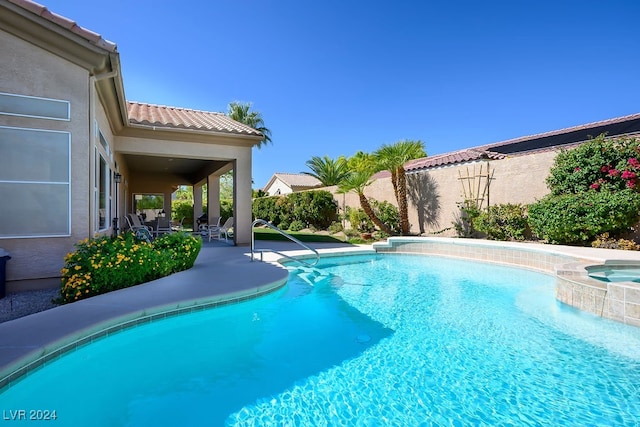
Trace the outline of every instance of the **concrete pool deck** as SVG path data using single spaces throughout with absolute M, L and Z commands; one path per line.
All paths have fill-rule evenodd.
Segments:
M 16 319 L 0 323 L 0 389 L 26 373 L 72 349 L 119 330 L 164 317 L 240 301 L 267 293 L 284 285 L 288 276 L 288 271 L 274 262 L 281 257 L 265 252 L 264 262 L 250 260 L 248 246 L 233 246 L 222 241 L 205 242 L 193 268 L 143 284 L 64 305 Z M 256 242 L 256 249 L 267 248 L 283 251 L 298 250 L 299 246 L 285 242 Z M 309 246 L 319 249 L 331 251 L 356 250 L 361 248 L 349 244 L 317 243 Z
M 177 314 L 195 311 L 252 298 L 279 288 L 286 282 L 289 272 L 276 262 L 282 256 L 266 252 L 263 262 L 249 260 L 249 246 L 232 246 L 221 241 L 205 242 L 193 268 L 151 282 L 47 310 L 0 324 L 0 389 L 36 368 L 68 351 L 122 329 Z M 586 275 L 583 266 L 613 260 L 632 260 L 640 263 L 640 253 L 636 252 L 550 245 L 447 238 L 397 237 L 373 246 L 356 246 L 344 243 L 314 243 L 309 245 L 321 252 L 334 254 L 360 252 L 408 253 L 418 253 L 461 258 L 523 267 L 554 274 L 560 279 L 561 273 L 569 271 L 566 288 L 574 285 L 581 280 L 578 273 Z M 287 242 L 257 241 L 255 247 L 285 251 L 292 256 L 308 256 L 309 252 L 292 243 Z M 604 304 L 608 288 L 606 283 L 594 280 L 587 283 L 587 289 L 595 289 L 594 304 Z M 629 294 L 637 293 L 637 302 L 628 302 L 640 311 L 640 286 L 623 284 Z M 563 296 L 557 290 L 556 297 L 564 303 Z M 571 288 L 567 288 L 572 293 L 567 298 L 578 294 Z M 598 294 L 603 288 L 604 294 L 600 300 Z

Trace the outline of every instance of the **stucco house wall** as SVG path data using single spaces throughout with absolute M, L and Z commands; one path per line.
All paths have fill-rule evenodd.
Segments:
M 270 196 L 281 195 L 289 194 L 293 192 L 292 188 L 277 177 L 268 188 L 265 188 L 265 190 Z
M 0 126 L 6 127 L 63 131 L 71 133 L 71 214 L 74 219 L 71 223 L 71 236 L 47 238 L 46 243 L 41 239 L 0 239 L 0 246 L 9 252 L 12 258 L 7 267 L 8 280 L 20 280 L 30 278 L 59 277 L 60 260 L 73 249 L 74 243 L 86 236 L 89 229 L 89 204 L 88 196 L 90 183 L 88 166 L 90 133 L 88 115 L 89 72 L 62 58 L 10 34 L 0 31 L 0 77 L 0 92 L 11 94 L 36 94 L 40 97 L 70 101 L 70 121 L 65 121 L 15 116 L 0 114 Z M 39 220 L 47 221 L 50 213 L 43 209 Z M 1 203 L 11 203 L 5 199 Z
M 8 292 L 58 285 L 65 255 L 74 250 L 76 242 L 101 234 L 112 234 L 118 231 L 112 224 L 132 210 L 132 193 L 164 193 L 166 207 L 170 208 L 170 195 L 178 185 L 191 185 L 197 191 L 206 183 L 215 188 L 221 173 L 233 170 L 235 232 L 233 238 L 235 244 L 250 243 L 252 148 L 265 137 L 259 131 L 231 119 L 222 113 L 129 102 L 125 98 L 118 51 L 115 44 L 30 0 L 0 0 L 0 131 L 0 195 L 0 247 L 10 253 L 11 258 L 6 267 Z M 34 103 L 47 112 L 49 107 L 60 115 L 55 119 L 33 117 Z M 209 192 L 209 217 L 219 211 L 219 200 L 213 200 L 216 190 Z M 184 159 L 178 167 L 158 167 L 159 159 Z M 34 226 L 27 232 L 13 232 L 25 224 L 43 224 L 36 230 Z M 196 191 L 194 196 L 195 212 L 202 206 L 202 194 Z M 22 198 L 28 209 L 13 201 Z M 116 184 L 116 173 L 121 175 L 122 183 Z M 98 174 L 103 184 L 99 192 Z M 54 153 L 51 158 L 40 150 Z M 69 106 L 70 117 L 62 106 Z M 51 213 L 54 206 L 61 215 Z M 99 206 L 98 197 L 106 202 Z M 99 167 L 101 157 L 106 163 Z
M 470 162 L 419 171 L 407 175 L 410 183 L 409 193 L 418 195 L 409 201 L 410 205 L 409 218 L 412 233 L 423 234 L 431 234 L 438 233 L 445 236 L 452 236 L 456 234 L 452 227 L 460 212 L 458 204 L 464 201 L 465 195 L 478 194 L 476 188 L 480 185 L 480 197 L 482 195 L 486 180 L 487 167 L 491 178 L 488 191 L 484 198 L 482 206 L 510 203 L 530 204 L 549 193 L 545 181 L 557 152 L 556 150 L 512 156 L 498 160 Z M 483 177 L 470 181 L 465 177 L 480 174 L 481 170 Z M 472 185 L 472 190 L 463 190 L 463 184 L 468 185 L 469 181 Z M 424 215 L 418 216 L 420 203 L 424 208 Z M 392 187 L 390 181 L 387 186 Z

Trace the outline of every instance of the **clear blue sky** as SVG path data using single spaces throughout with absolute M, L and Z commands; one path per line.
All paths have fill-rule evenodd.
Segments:
M 413 1 L 285 0 L 193 0 L 180 2 L 156 0 L 116 0 L 105 2 L 86 0 L 40 0 L 45 6 L 118 44 L 127 100 L 224 112 L 231 101 L 251 102 L 272 132 L 273 144 L 254 150 L 253 187 L 262 188 L 274 172 L 308 172 L 305 162 L 313 156 L 349 156 L 360 150 L 371 152 L 383 145 L 406 139 L 423 140 L 430 155 L 640 112 L 640 0 L 541 0 L 537 1 L 417 0 Z

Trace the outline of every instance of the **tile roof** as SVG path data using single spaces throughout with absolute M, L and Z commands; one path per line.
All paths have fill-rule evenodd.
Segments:
M 184 108 L 156 105 L 138 102 L 127 102 L 129 124 L 150 126 L 166 128 L 184 129 L 228 133 L 255 136 L 262 136 L 262 133 L 248 126 L 234 120 L 230 118 L 223 113 L 202 111 Z
M 105 39 L 101 35 L 80 26 L 74 21 L 70 19 L 52 12 L 44 6 L 38 3 L 28 0 L 7 0 L 10 2 L 57 25 L 62 27 L 79 36 L 96 46 L 111 52 L 116 52 L 117 48 L 116 44 Z
M 274 176 L 279 179 L 283 182 L 291 187 L 314 187 L 322 185 L 321 181 L 314 177 L 310 175 L 304 174 L 282 173 L 275 173 Z
M 551 150 L 560 147 L 568 148 L 604 133 L 609 136 L 629 135 L 640 134 L 640 113 L 625 116 L 552 131 L 508 140 L 423 158 L 410 161 L 405 164 L 405 170 L 410 171 L 480 160 L 484 159 L 493 160 L 501 159 L 510 155 Z
M 465 149 L 457 151 L 434 156 L 430 157 L 426 157 L 410 161 L 404 165 L 406 171 L 410 171 L 447 165 L 466 162 L 475 161 L 483 159 L 494 160 L 502 159 L 506 157 L 506 155 L 494 152 L 484 150 L 472 149 Z

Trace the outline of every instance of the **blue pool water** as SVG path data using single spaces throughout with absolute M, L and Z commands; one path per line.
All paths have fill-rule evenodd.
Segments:
M 585 314 L 557 303 L 553 296 L 554 278 L 534 272 L 434 257 L 378 255 L 322 259 L 320 266 L 326 275 L 292 274 L 287 287 L 259 299 L 159 321 L 116 333 L 64 356 L 29 375 L 0 394 L 0 407 L 6 414 L 15 409 L 56 410 L 56 425 L 155 425 L 281 425 L 322 426 L 347 425 L 576 425 L 637 425 L 640 415 L 640 330 Z

